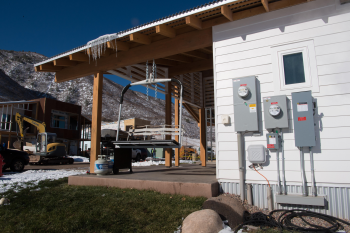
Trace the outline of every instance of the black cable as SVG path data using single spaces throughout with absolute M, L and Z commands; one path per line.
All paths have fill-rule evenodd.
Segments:
M 235 228 L 234 232 L 236 233 L 245 225 L 250 225 L 263 227 L 263 226 L 279 228 L 280 232 L 284 230 L 292 231 L 305 232 L 331 233 L 344 229 L 340 223 L 342 223 L 350 226 L 350 223 L 335 217 L 328 215 L 305 210 L 300 209 L 288 210 L 280 209 L 272 211 L 267 215 L 261 212 L 254 213 L 248 216 L 246 220 L 241 224 Z M 330 227 L 325 227 L 318 225 L 313 224 L 307 221 L 304 217 L 311 217 L 320 219 L 330 224 Z M 292 223 L 294 218 L 300 218 L 304 222 L 307 227 L 298 226 Z M 273 213 L 282 212 L 277 220 L 273 217 Z

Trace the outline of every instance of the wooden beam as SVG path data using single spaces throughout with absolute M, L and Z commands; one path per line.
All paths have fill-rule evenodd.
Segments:
M 225 17 L 230 21 L 233 21 L 232 11 L 229 9 L 227 5 L 223 5 L 222 7 L 221 5 L 221 14 Z
M 77 53 L 71 54 L 69 55 L 69 59 L 72 61 L 76 61 L 85 62 L 89 61 L 89 57 L 85 54 L 78 52 Z
M 102 72 L 99 72 L 94 75 L 93 94 L 93 101 L 91 131 L 91 143 L 90 164 L 90 173 L 94 173 L 95 162 L 97 159 L 98 154 L 100 154 L 100 147 L 101 131 L 101 127 L 102 105 L 102 92 L 103 80 L 103 76 Z
M 116 50 L 115 49 L 117 45 L 117 51 L 128 51 L 129 49 L 129 44 L 126 42 L 119 41 L 113 40 L 112 41 L 108 41 L 107 44 L 107 48 L 112 49 Z
M 187 25 L 199 30 L 202 29 L 202 21 L 194 15 L 189 15 L 191 16 L 188 16 L 185 18 L 186 22 Z
M 157 25 L 156 28 L 156 33 L 167 37 L 172 38 L 176 37 L 176 33 L 175 29 L 174 29 L 171 27 L 164 24 L 160 25 Z
M 148 36 L 144 34 L 142 34 L 138 32 L 134 33 L 129 35 L 130 39 L 130 41 L 142 44 L 146 44 L 145 45 L 151 44 L 151 38 Z
M 211 55 L 195 50 L 197 51 L 191 51 L 184 53 L 186 55 L 197 58 L 202 59 L 209 59 L 213 57 Z
M 206 141 L 207 143 L 206 136 L 206 130 L 205 113 L 205 108 L 201 108 L 200 107 L 199 112 L 200 136 L 200 157 L 202 165 L 202 167 L 206 167 L 206 159 L 207 161 L 206 154 Z
M 175 118 L 174 116 L 175 120 L 175 125 L 179 125 L 179 99 L 175 99 L 175 103 L 174 106 L 175 104 L 174 108 L 175 106 L 174 112 Z M 181 164 L 179 163 L 180 157 L 180 150 L 181 149 L 177 148 L 175 150 L 175 156 L 174 154 L 175 160 L 175 167 L 177 167 Z M 178 143 L 179 141 L 179 136 L 177 135 L 176 134 L 175 139 Z M 178 92 L 178 90 L 175 90 L 176 95 Z M 178 128 L 180 127 L 175 127 Z
M 68 60 L 70 59 L 68 58 L 59 58 L 61 59 L 54 60 L 54 66 L 73 66 L 77 64 L 79 64 L 75 61 Z
M 169 68 L 169 77 L 174 77 L 172 76 L 188 73 L 197 72 L 206 70 L 213 69 L 213 59 L 210 59 L 206 60 L 201 60 L 191 63 L 181 65 L 172 67 Z
M 58 67 L 54 66 L 53 62 L 49 62 L 51 63 L 47 63 L 40 65 L 40 71 L 43 72 L 54 72 L 59 71 L 63 69 L 63 67 Z
M 37 66 L 34 67 L 36 72 L 40 72 L 40 66 L 41 65 Z
M 99 70 L 110 70 L 145 62 L 147 60 L 157 59 L 202 48 L 212 46 L 212 28 L 195 31 L 179 35 L 175 37 L 154 42 L 147 46 L 140 46 L 133 48 L 128 51 L 121 51 L 117 57 L 114 53 L 108 57 L 104 57 L 98 60 L 95 66 L 96 62 L 84 63 L 79 64 L 73 67 L 68 67 L 61 71 L 56 73 L 56 82 L 62 82 L 86 76 L 93 74 Z
M 199 123 L 199 116 L 195 113 L 190 105 L 186 103 L 183 103 L 183 105 L 185 108 L 190 114 L 197 123 Z
M 212 54 L 213 52 L 213 51 L 212 47 L 208 47 L 207 48 L 203 48 L 199 49 L 209 54 Z
M 269 5 L 268 0 L 261 0 L 262 3 L 267 13 L 268 11 L 269 13 Z
M 171 61 L 176 61 L 180 62 L 189 63 L 193 62 L 193 59 L 190 57 L 184 55 L 178 54 L 176 55 L 174 55 L 166 57 L 163 59 L 173 60 Z
M 180 63 L 175 61 L 164 59 L 155 59 L 155 63 L 160 65 L 169 66 L 176 66 L 180 64 Z
M 172 123 L 172 121 L 171 116 L 172 118 L 171 109 L 172 105 L 171 98 L 171 87 L 170 83 L 167 83 L 166 85 L 167 93 L 165 96 L 165 125 L 171 125 Z M 172 165 L 171 155 L 172 149 L 170 148 L 166 148 L 165 151 L 165 167 L 166 167 L 170 168 Z M 171 135 L 166 135 L 165 138 L 165 140 L 171 140 Z

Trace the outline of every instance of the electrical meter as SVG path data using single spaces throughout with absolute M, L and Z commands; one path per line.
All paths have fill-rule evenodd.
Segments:
M 271 116 L 275 117 L 279 115 L 281 112 L 281 108 L 277 105 L 271 105 L 269 108 L 269 112 Z
M 280 129 L 289 127 L 288 118 L 288 110 L 287 99 L 286 95 L 282 95 L 278 96 L 263 97 L 264 114 L 264 118 L 265 128 L 268 129 L 275 129 L 279 128 Z
M 244 98 L 248 96 L 249 92 L 249 91 L 248 87 L 244 86 L 240 86 L 238 89 L 238 95 L 242 98 Z
M 258 91 L 259 89 L 257 85 L 258 82 L 256 76 L 249 76 L 247 77 L 237 78 L 232 80 L 233 93 L 234 113 L 234 124 L 236 132 L 255 132 L 259 131 L 259 125 L 258 116 L 259 110 Z

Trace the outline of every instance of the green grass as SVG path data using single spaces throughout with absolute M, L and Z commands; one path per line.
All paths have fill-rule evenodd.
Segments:
M 191 197 L 179 195 L 173 195 L 163 194 L 153 191 L 143 191 L 132 189 L 123 189 L 103 187 L 77 186 L 67 186 L 67 178 L 54 181 L 46 181 L 40 182 L 38 186 L 24 189 L 17 193 L 10 191 L 2 195 L 10 199 L 11 205 L 0 206 L 0 231 L 3 232 L 149 232 L 174 232 L 182 222 L 182 218 L 195 211 L 200 210 L 202 205 L 206 198 L 202 197 Z

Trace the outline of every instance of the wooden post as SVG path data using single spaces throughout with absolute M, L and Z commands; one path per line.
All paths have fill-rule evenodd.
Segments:
M 92 117 L 91 138 L 91 142 L 90 163 L 90 173 L 94 173 L 94 168 L 97 157 L 100 152 L 101 127 L 102 104 L 102 96 L 103 76 L 103 72 L 99 72 L 94 75 L 93 97 Z
M 179 125 L 179 99 L 175 99 L 175 125 Z M 175 150 L 175 167 L 178 167 L 179 165 L 180 154 L 180 150 L 181 149 L 177 148 Z M 175 136 L 175 139 L 178 143 L 179 141 L 179 136 Z M 177 92 L 176 90 L 175 92 Z
M 201 162 L 203 167 L 206 167 L 206 130 L 205 113 L 205 108 L 200 108 L 199 111 L 199 119 L 200 137 L 200 156 Z
M 165 124 L 167 125 L 171 125 L 171 83 L 169 82 L 165 85 L 167 85 L 167 93 L 165 97 Z M 171 148 L 166 148 L 165 151 L 165 166 L 169 168 L 172 166 L 171 155 Z M 165 138 L 165 140 L 171 140 L 171 135 L 166 135 Z

